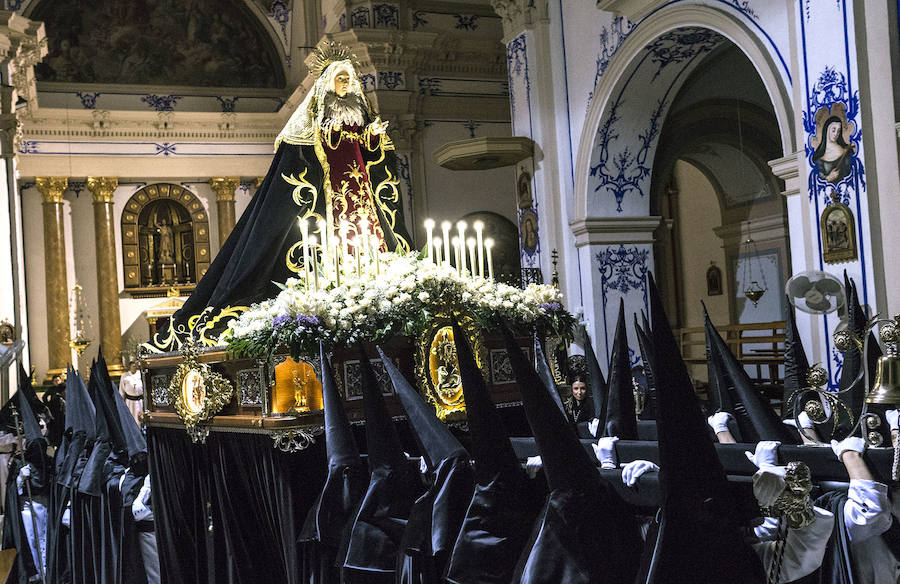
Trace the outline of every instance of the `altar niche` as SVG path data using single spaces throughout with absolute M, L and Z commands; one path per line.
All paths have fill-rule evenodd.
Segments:
M 123 252 L 126 291 L 137 296 L 159 296 L 176 287 L 180 293 L 190 291 L 208 267 L 210 262 L 209 229 L 205 207 L 192 193 L 177 185 L 163 183 L 146 186 L 135 193 L 127 203 L 122 218 Z

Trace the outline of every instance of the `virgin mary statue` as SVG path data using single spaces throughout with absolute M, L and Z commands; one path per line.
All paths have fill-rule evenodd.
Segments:
M 146 346 L 151 351 L 178 351 L 188 338 L 213 347 L 229 322 L 254 303 L 277 295 L 277 283 L 304 273 L 301 223 L 305 223 L 309 242 L 336 241 L 339 234 L 348 242 L 360 237 L 376 242 L 381 251 L 409 251 L 410 242 L 402 212 L 394 147 L 386 132 L 387 123 L 380 120 L 364 94 L 356 70 L 345 48 L 338 45 L 327 45 L 316 53 L 316 82 L 275 141 L 276 154 L 265 177 L 239 221 L 189 298 Z

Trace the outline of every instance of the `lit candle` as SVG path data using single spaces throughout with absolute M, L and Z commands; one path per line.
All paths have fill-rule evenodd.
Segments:
M 364 218 L 360 220 L 360 232 L 357 236 L 356 240 L 360 248 L 359 253 L 362 263 L 362 268 L 359 268 L 361 276 L 363 272 L 368 274 L 369 262 L 369 244 L 368 221 Z
M 471 274 L 473 278 L 477 276 L 476 259 L 476 239 L 470 236 L 466 241 L 466 245 L 468 249 L 469 258 L 469 262 L 471 267 Z
M 435 237 L 432 242 L 434 247 L 435 255 L 435 261 L 436 265 L 441 265 L 442 261 L 441 255 L 442 241 L 441 237 Z
M 378 237 L 375 235 L 370 236 L 370 243 L 373 255 L 375 268 L 375 272 L 376 276 L 380 275 L 380 253 Z M 430 244 L 428 247 L 430 251 Z
M 329 258 L 330 258 L 329 247 L 329 238 L 327 232 L 327 223 L 324 218 L 318 220 L 318 227 L 319 237 L 321 238 L 322 252 L 321 261 L 323 269 L 323 276 L 328 280 L 328 275 L 330 263 Z
M 458 274 L 462 274 L 461 249 L 461 242 L 458 236 L 454 236 L 451 241 L 453 247 L 454 253 L 454 257 L 457 270 Z
M 424 221 L 424 226 L 426 230 L 426 239 L 427 259 L 432 262 L 434 261 L 434 258 L 432 250 L 432 246 L 433 232 L 435 225 L 435 220 L 429 218 Z
M 450 266 L 450 230 L 452 226 L 451 222 L 447 221 L 443 221 L 441 225 L 443 236 L 444 257 L 443 260 L 445 265 Z
M 313 273 L 314 281 L 314 289 L 317 290 L 319 289 L 319 282 L 318 257 L 317 253 L 316 248 L 318 241 L 317 237 L 315 235 L 311 235 L 309 239 L 310 245 L 312 249 L 311 257 L 312 259 L 312 264 L 311 268 Z
M 349 269 L 347 254 L 349 224 L 345 221 L 341 221 L 339 229 L 340 243 L 340 253 L 339 251 L 340 258 L 338 264 L 345 277 L 348 276 Z
M 478 220 L 474 222 L 473 226 L 476 232 L 477 244 L 477 276 L 484 278 L 484 252 L 483 237 L 484 221 Z M 473 271 L 473 277 L 475 274 L 473 269 Z
M 463 251 L 463 259 L 465 259 L 465 243 L 466 239 L 465 232 L 468 226 L 466 222 L 461 220 L 456 223 L 457 230 L 457 234 L 460 240 Z
M 488 275 L 489 279 L 493 280 L 494 276 L 492 258 L 492 249 L 494 246 L 494 241 L 491 237 L 484 240 L 484 245 L 486 250 L 488 270 Z
M 299 218 L 299 222 L 301 233 L 303 257 L 304 273 L 304 277 L 307 289 L 310 285 L 309 270 L 309 244 L 308 223 L 304 218 Z
M 360 251 L 361 244 L 360 237 L 358 236 L 352 240 L 352 244 L 354 249 L 354 256 L 356 264 L 356 273 L 357 279 L 361 277 Z

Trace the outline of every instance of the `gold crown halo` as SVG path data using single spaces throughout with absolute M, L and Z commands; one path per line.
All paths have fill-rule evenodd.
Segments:
M 335 41 L 326 41 L 319 44 L 312 52 L 312 62 L 310 66 L 310 70 L 317 78 L 332 63 L 337 61 L 348 60 L 352 61 L 355 68 L 358 68 L 355 55 L 351 53 L 350 48 L 343 44 Z

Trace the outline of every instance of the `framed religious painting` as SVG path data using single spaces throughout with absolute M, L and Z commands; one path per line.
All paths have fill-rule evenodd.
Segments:
M 857 244 L 855 234 L 855 221 L 851 208 L 835 200 L 825 208 L 820 219 L 820 223 L 823 257 L 824 262 L 830 264 L 846 262 L 855 260 L 858 256 Z
M 712 261 L 706 272 L 707 296 L 723 295 L 722 273 L 721 269 Z

